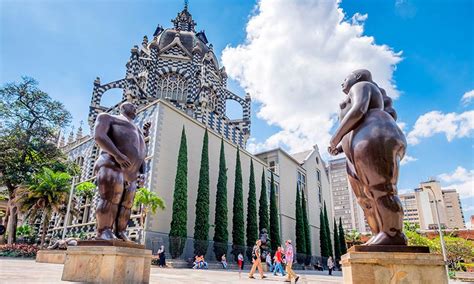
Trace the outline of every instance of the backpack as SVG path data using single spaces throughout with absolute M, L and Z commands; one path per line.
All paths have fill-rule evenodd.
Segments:
M 256 255 L 257 246 L 254 246 L 252 250 L 252 258 L 253 260 L 257 260 L 257 253 Z

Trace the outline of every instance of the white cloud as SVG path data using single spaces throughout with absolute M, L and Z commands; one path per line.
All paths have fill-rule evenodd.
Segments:
M 233 78 L 262 105 L 257 115 L 272 125 L 280 126 L 281 130 L 264 141 L 250 141 L 248 148 L 261 150 L 281 146 L 292 152 L 310 149 L 316 142 L 322 150 L 329 144 L 330 132 L 336 122 L 336 114 L 339 108 L 338 103 L 344 99 L 340 86 L 345 77 L 352 71 L 359 68 L 366 68 L 372 71 L 374 79 L 392 97 L 397 98 L 399 94 L 391 79 L 396 65 L 401 60 L 400 53 L 396 53 L 387 45 L 376 45 L 373 37 L 363 35 L 363 22 L 368 15 L 356 14 L 348 20 L 338 1 L 324 1 L 302 0 L 298 1 L 278 0 L 261 0 L 255 14 L 250 18 L 246 28 L 247 34 L 246 42 L 235 47 L 228 47 L 223 51 L 222 60 L 228 74 Z
M 456 189 L 462 199 L 472 197 L 474 197 L 474 170 L 468 170 L 460 166 L 459 166 L 451 173 L 445 173 L 438 176 L 438 177 L 442 182 L 444 188 Z
M 427 138 L 439 133 L 445 134 L 447 139 L 449 142 L 456 138 L 468 137 L 472 135 L 474 128 L 474 111 L 468 111 L 461 113 L 443 113 L 439 111 L 431 111 L 420 116 L 415 123 L 414 127 L 409 133 L 407 137 L 408 143 L 412 145 L 415 145 L 419 143 L 421 138 Z
M 473 90 L 466 92 L 463 96 L 461 100 L 463 105 L 467 106 L 468 105 L 469 105 L 474 98 L 474 90 Z
M 400 164 L 403 165 L 404 165 L 411 162 L 417 161 L 418 159 L 414 157 L 410 156 L 407 153 L 401 161 Z

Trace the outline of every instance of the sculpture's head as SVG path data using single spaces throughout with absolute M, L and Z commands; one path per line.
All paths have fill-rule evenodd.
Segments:
M 346 94 L 348 94 L 352 86 L 358 82 L 365 81 L 372 82 L 372 77 L 370 71 L 369 71 L 365 69 L 359 69 L 354 71 L 347 76 L 342 84 L 341 83 L 342 91 Z
M 126 103 L 121 104 L 120 109 L 121 114 L 131 119 L 135 119 L 136 115 L 136 109 L 135 105 L 129 102 L 124 102 Z

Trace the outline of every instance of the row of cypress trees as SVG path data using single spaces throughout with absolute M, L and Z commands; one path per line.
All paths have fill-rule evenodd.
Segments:
M 259 237 L 258 230 L 270 228 L 271 248 L 275 249 L 280 243 L 279 237 L 280 233 L 278 217 L 278 209 L 273 176 L 271 176 L 270 209 L 270 215 L 268 210 L 269 206 L 267 198 L 265 172 L 262 170 L 262 181 L 258 213 L 259 226 L 257 226 L 257 216 L 256 193 L 254 167 L 252 159 L 250 164 L 249 193 L 247 200 L 247 228 L 244 222 L 243 187 L 242 172 L 240 158 L 240 151 L 238 148 L 236 158 L 233 209 L 233 223 L 232 232 L 233 254 L 244 253 L 245 245 L 250 248 L 255 244 L 255 240 Z M 178 157 L 178 161 L 173 200 L 173 210 L 170 234 L 170 252 L 173 258 L 179 257 L 183 251 L 187 234 L 186 228 L 187 214 L 187 157 L 186 134 L 183 126 Z M 194 230 L 194 253 L 198 255 L 205 254 L 208 248 L 209 218 L 209 168 L 208 133 L 206 129 L 203 140 L 200 171 L 195 211 L 196 215 Z M 214 252 L 217 259 L 227 252 L 228 234 L 227 229 L 228 225 L 227 218 L 228 213 L 227 202 L 227 171 L 223 140 L 221 140 L 218 181 L 217 186 L 215 216 L 214 221 L 215 227 L 214 240 Z
M 331 242 L 330 228 L 328 218 L 326 205 L 325 201 L 324 203 L 323 209 L 320 210 L 320 240 L 321 256 L 325 257 L 334 256 L 335 260 L 340 260 L 341 256 L 347 252 L 347 248 L 345 240 L 345 236 L 341 218 L 339 218 L 339 226 L 334 218 L 333 225 L 333 235 L 334 251 Z

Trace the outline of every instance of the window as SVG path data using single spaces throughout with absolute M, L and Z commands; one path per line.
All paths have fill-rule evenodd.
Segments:
M 171 101 L 186 102 L 187 96 L 187 82 L 184 77 L 178 74 L 174 73 L 167 73 L 159 78 L 157 85 L 157 98 L 163 98 L 171 100 Z
M 316 163 L 319 164 L 319 159 L 320 158 L 316 157 Z
M 317 169 L 317 178 L 318 182 L 321 182 L 321 173 L 319 169 Z
M 318 194 L 319 202 L 322 203 L 322 190 L 321 185 L 318 185 Z
M 302 190 L 304 191 L 306 187 L 306 178 L 305 174 L 299 171 L 297 171 L 297 189 L 301 191 Z
M 269 164 L 269 170 L 273 172 L 275 172 L 276 164 L 275 166 L 275 161 L 270 161 Z

